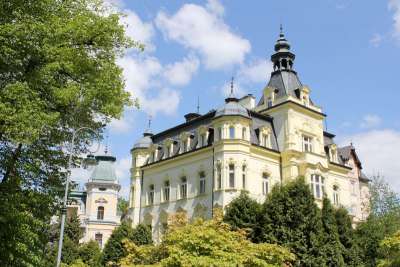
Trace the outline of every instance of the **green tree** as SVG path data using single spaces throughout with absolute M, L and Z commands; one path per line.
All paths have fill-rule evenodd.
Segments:
M 121 225 L 114 229 L 110 237 L 104 247 L 103 251 L 102 260 L 102 264 L 105 265 L 112 263 L 116 263 L 122 258 L 126 256 L 126 252 L 123 245 L 123 240 L 127 239 L 128 240 L 132 240 L 133 233 L 133 229 L 130 225 L 126 223 L 122 223 Z
M 250 197 L 246 191 L 242 191 L 240 195 L 236 198 L 230 202 L 230 203 L 226 208 L 224 217 L 224 221 L 232 226 L 232 229 L 236 230 L 241 229 L 245 229 L 248 233 L 251 240 L 256 242 L 259 238 L 259 220 L 261 215 L 262 205 L 255 200 Z
M 138 224 L 133 230 L 131 239 L 137 246 L 151 244 L 153 243 L 151 229 L 147 226 L 143 224 Z
M 83 126 L 102 132 L 105 123 L 121 115 L 124 105 L 131 103 L 129 96 L 124 90 L 122 71 L 116 64 L 116 59 L 122 55 L 125 49 L 134 45 L 125 35 L 125 29 L 119 22 L 121 14 L 105 10 L 101 0 L 67 0 L 63 1 L 51 0 L 0 0 L 0 179 L 0 201 L 2 205 L 0 212 L 0 266 L 40 266 L 44 255 L 45 247 L 49 240 L 49 225 L 51 217 L 59 207 L 57 203 L 62 197 L 62 185 L 66 178 L 67 160 L 66 149 L 61 149 L 64 144 L 70 141 L 73 130 Z M 87 142 L 94 138 L 92 133 L 78 135 L 75 148 L 75 152 L 84 152 Z
M 400 266 L 400 230 L 393 235 L 388 237 L 381 241 L 380 246 L 380 252 L 382 256 L 382 257 L 378 262 L 378 267 L 396 267 Z
M 129 202 L 123 198 L 121 197 L 119 197 L 118 200 L 117 208 L 117 212 L 121 217 L 121 221 L 123 221 L 127 220 L 128 216 L 129 208 Z
M 81 245 L 79 249 L 79 257 L 82 261 L 84 263 L 90 267 L 101 267 L 101 251 L 99 246 L 97 242 L 93 240 L 90 241 Z
M 378 175 L 373 177 L 370 183 L 370 191 L 371 197 L 370 201 L 371 209 L 371 213 L 365 222 L 360 223 L 356 230 L 356 236 L 358 245 L 361 250 L 363 262 L 367 266 L 376 266 L 377 260 L 380 256 L 379 249 L 380 242 L 386 237 L 393 235 L 396 232 L 400 230 L 400 207 L 399 196 L 392 190 L 383 177 Z
M 361 256 L 361 252 L 357 244 L 356 235 L 355 237 L 355 232 L 352 226 L 352 221 L 346 209 L 342 207 L 335 210 L 335 216 L 336 224 L 339 236 L 340 243 L 342 244 L 344 250 L 342 254 L 345 262 L 346 266 L 362 266 Z
M 305 183 L 303 178 L 299 178 L 282 186 L 275 186 L 263 205 L 263 211 L 264 217 L 262 223 L 264 233 L 263 242 L 279 244 L 289 248 L 297 256 L 296 266 L 325 266 L 326 259 L 322 249 L 322 243 L 324 238 L 322 221 L 321 220 L 321 212 L 317 205 L 308 185 Z
M 343 256 L 344 248 L 340 241 L 336 221 L 335 212 L 333 207 L 329 199 L 325 197 L 323 200 L 323 204 L 321 213 L 322 217 L 322 221 L 324 233 L 324 240 L 323 251 L 327 259 L 326 265 L 330 266 L 346 266 L 344 262 Z

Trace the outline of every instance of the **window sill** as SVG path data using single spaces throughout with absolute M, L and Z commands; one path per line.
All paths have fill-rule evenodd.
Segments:
M 229 188 L 225 189 L 225 191 L 230 192 L 235 192 L 240 190 L 241 189 L 233 188 Z

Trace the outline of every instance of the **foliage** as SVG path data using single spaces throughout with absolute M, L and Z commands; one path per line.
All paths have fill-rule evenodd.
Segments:
M 232 231 L 230 226 L 222 221 L 222 216 L 209 221 L 204 221 L 201 219 L 197 219 L 191 224 L 173 223 L 164 237 L 162 244 L 158 246 L 148 246 L 138 247 L 131 243 L 127 243 L 128 256 L 121 261 L 122 266 L 129 266 L 132 264 L 160 264 L 163 266 L 283 266 L 285 263 L 288 267 L 294 259 L 294 255 L 284 248 L 273 244 L 255 244 L 246 239 L 246 235 L 244 231 Z M 164 259 L 159 262 L 160 257 Z
M 121 197 L 118 198 L 117 209 L 117 213 L 121 215 L 121 221 L 125 221 L 128 217 L 129 206 L 129 202 L 125 199 Z
M 149 226 L 142 224 L 138 224 L 133 230 L 131 239 L 137 246 L 151 244 L 153 243 L 152 239 L 152 235 L 150 227 L 147 227 Z
M 346 209 L 342 207 L 335 210 L 335 217 L 340 243 L 342 244 L 344 252 L 342 253 L 346 266 L 361 266 L 362 264 L 360 256 L 361 256 L 361 252 L 357 244 L 356 239 L 355 232 L 352 226 L 352 222 L 350 217 Z
M 331 203 L 328 198 L 323 198 L 323 204 L 321 213 L 322 215 L 322 221 L 324 233 L 323 253 L 325 254 L 327 260 L 326 264 L 329 266 L 346 266 L 343 257 L 342 253 L 344 253 L 344 246 L 341 244 L 336 223 L 335 212 Z
M 81 245 L 79 249 L 79 257 L 82 261 L 82 262 L 86 264 L 90 267 L 100 267 L 101 265 L 100 260 L 101 262 L 101 250 L 97 242 L 93 240 L 90 241 Z
M 109 262 L 116 263 L 122 258 L 126 256 L 126 252 L 123 245 L 123 240 L 127 239 L 130 240 L 132 239 L 133 231 L 132 227 L 126 223 L 122 223 L 121 225 L 114 229 L 110 237 L 105 245 L 103 250 L 102 261 L 103 266 L 104 265 L 111 263 Z
M 357 242 L 361 250 L 363 261 L 366 266 L 376 266 L 377 260 L 380 256 L 379 249 L 379 244 L 384 238 L 392 235 L 396 232 L 400 230 L 400 209 L 399 196 L 395 193 L 381 176 L 374 176 L 370 184 L 371 202 L 371 213 L 367 220 L 359 224 L 356 230 L 356 234 Z
M 275 186 L 263 206 L 263 214 L 265 215 L 263 219 L 263 242 L 274 243 L 287 247 L 296 255 L 297 259 L 296 266 L 324 266 L 326 261 L 322 248 L 322 243 L 324 238 L 323 231 L 323 226 L 321 220 L 321 213 L 315 202 L 313 195 L 311 193 L 308 185 L 306 185 L 302 177 L 290 182 L 283 186 Z
M 383 240 L 381 241 L 380 246 L 380 251 L 383 256 L 384 257 L 377 262 L 379 262 L 378 267 L 393 267 L 400 266 L 400 230 L 393 235 L 394 236 L 387 237 Z
M 116 63 L 116 58 L 122 55 L 125 49 L 135 44 L 126 37 L 124 27 L 118 23 L 121 15 L 105 9 L 101 0 L 34 0 L 16 1 L 0 0 L 0 175 L 0 200 L 2 204 L 0 211 L 0 266 L 40 266 L 49 237 L 48 227 L 52 215 L 56 214 L 63 189 L 62 185 L 66 178 L 67 160 L 66 149 L 62 149 L 63 145 L 71 140 L 72 130 L 83 126 L 89 127 L 101 133 L 105 123 L 120 116 L 124 105 L 130 104 L 129 95 L 125 92 L 122 71 Z M 88 141 L 94 138 L 94 134 L 86 133 L 77 136 L 75 150 L 79 154 L 84 151 Z
M 258 236 L 258 231 L 257 231 L 259 223 L 259 217 L 261 213 L 262 206 L 255 200 L 250 197 L 246 191 L 242 191 L 239 197 L 236 198 L 230 202 L 225 211 L 224 220 L 227 223 L 231 225 L 233 230 L 243 229 L 247 231 L 249 236 L 251 240 L 256 241 Z

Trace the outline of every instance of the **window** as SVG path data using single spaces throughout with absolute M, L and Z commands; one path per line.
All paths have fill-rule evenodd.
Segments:
M 229 129 L 229 137 L 230 139 L 234 139 L 235 137 L 235 128 L 232 126 L 230 126 Z
M 222 128 L 220 127 L 218 127 L 218 137 L 221 141 L 223 139 L 223 135 Z
M 206 189 L 206 179 L 205 174 L 204 172 L 200 172 L 199 177 L 199 194 L 204 194 Z
M 171 148 L 170 150 L 170 145 L 167 145 L 166 148 L 166 153 L 165 158 L 169 157 L 171 153 L 170 154 Z
M 188 141 L 186 140 L 184 140 L 182 144 L 183 149 L 183 153 L 188 151 Z
M 95 236 L 95 240 L 98 244 L 101 249 L 102 247 L 102 239 L 103 235 L 100 233 L 96 233 Z
M 206 145 L 206 135 L 205 134 L 201 134 L 200 137 L 200 147 L 202 147 Z
M 245 189 L 246 187 L 246 165 L 243 165 L 242 168 L 242 188 Z
M 222 187 L 222 180 L 221 165 L 217 165 L 217 173 L 216 178 L 217 176 L 216 185 L 216 189 L 221 189 Z
M 266 147 L 270 147 L 269 142 L 269 134 L 262 134 L 262 146 Z
M 229 164 L 229 186 L 230 188 L 234 188 L 235 186 L 235 179 L 234 166 L 235 168 L 234 164 Z
M 242 130 L 242 139 L 245 140 L 247 139 L 247 132 L 246 127 L 243 127 Z
M 312 152 L 313 148 L 312 147 L 312 138 L 308 136 L 304 136 L 303 134 L 303 151 L 306 152 Z
M 267 102 L 267 107 L 272 107 L 273 103 L 272 102 L 272 98 L 270 97 L 268 97 Z
M 163 200 L 164 202 L 168 202 L 170 199 L 170 183 L 169 181 L 165 181 L 164 183 L 163 194 Z
M 148 205 L 153 205 L 154 203 L 154 186 L 153 184 L 149 186 L 148 199 Z
M 339 190 L 338 186 L 334 185 L 333 188 L 333 201 L 334 205 L 338 206 L 339 204 Z
M 269 177 L 267 173 L 263 173 L 262 176 L 262 193 L 263 195 L 267 195 L 269 191 Z
M 180 190 L 180 198 L 182 199 L 187 198 L 187 179 L 186 177 L 182 177 L 181 179 Z
M 151 152 L 153 153 L 152 154 L 151 159 L 153 162 L 156 161 L 156 151 L 155 150 Z
M 97 209 L 97 220 L 103 220 L 104 218 L 104 208 L 103 206 L 99 206 Z
M 324 179 L 322 176 L 313 174 L 315 175 L 311 175 L 311 190 L 314 196 L 315 197 L 320 199 L 321 197 L 322 199 L 325 190 L 324 189 Z

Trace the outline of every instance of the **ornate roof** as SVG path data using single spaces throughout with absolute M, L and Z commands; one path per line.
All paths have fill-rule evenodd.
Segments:
M 225 99 L 225 103 L 222 107 L 218 108 L 216 112 L 215 117 L 226 116 L 242 116 L 247 118 L 251 118 L 250 117 L 246 108 L 239 104 L 238 99 L 232 97 L 228 97 L 230 98 Z
M 117 180 L 114 163 L 116 160 L 116 158 L 112 156 L 104 155 L 102 156 L 96 156 L 97 164 L 94 169 L 90 178 L 91 181 L 112 182 L 116 182 Z
M 153 144 L 152 138 L 151 138 L 153 135 L 150 130 L 146 130 L 144 133 L 142 138 L 141 138 L 134 144 L 133 149 L 148 148 Z

